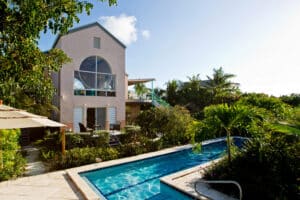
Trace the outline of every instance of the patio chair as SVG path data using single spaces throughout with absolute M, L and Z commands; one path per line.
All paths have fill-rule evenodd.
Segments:
M 92 134 L 93 133 L 93 129 L 85 127 L 82 123 L 79 123 L 80 131 L 81 132 L 90 132 Z

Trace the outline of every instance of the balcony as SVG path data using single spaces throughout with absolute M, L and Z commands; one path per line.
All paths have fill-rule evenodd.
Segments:
M 104 73 L 100 73 L 84 71 L 74 71 L 74 83 L 73 87 L 74 91 L 74 95 L 79 96 L 116 96 L 116 75 L 112 74 Z

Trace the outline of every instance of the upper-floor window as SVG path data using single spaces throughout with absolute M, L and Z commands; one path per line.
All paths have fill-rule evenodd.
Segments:
M 74 72 L 74 95 L 87 96 L 116 96 L 115 86 L 116 78 L 114 74 L 112 74 L 111 69 L 107 61 L 103 59 L 98 56 L 92 56 L 85 59 L 81 64 L 79 70 Z
M 93 40 L 93 44 L 94 48 L 100 49 L 101 47 L 101 41 L 99 37 L 94 37 Z

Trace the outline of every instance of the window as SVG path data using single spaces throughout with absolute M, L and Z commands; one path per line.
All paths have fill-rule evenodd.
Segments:
M 107 61 L 103 59 L 98 56 L 92 56 L 87 58 L 82 62 L 80 66 L 80 70 L 74 72 L 74 82 L 73 86 L 74 90 L 74 95 L 79 96 L 116 96 L 115 87 L 116 78 L 114 74 L 112 74 L 111 69 Z
M 94 48 L 100 49 L 100 43 L 101 41 L 99 37 L 94 37 L 93 44 L 94 44 Z

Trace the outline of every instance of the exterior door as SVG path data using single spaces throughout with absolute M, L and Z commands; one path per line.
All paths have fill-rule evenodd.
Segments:
M 102 107 L 98 108 L 88 108 L 87 111 L 87 125 L 89 128 L 98 129 L 105 129 L 106 113 L 106 108 L 101 108 Z

